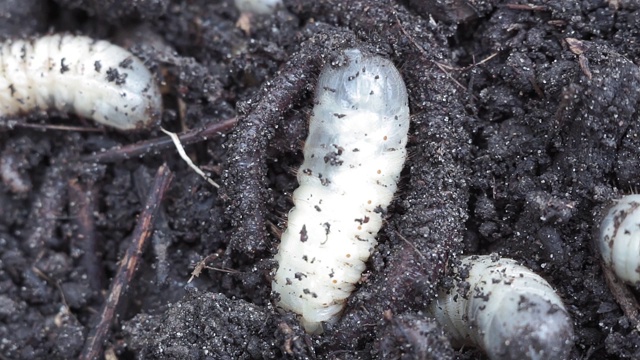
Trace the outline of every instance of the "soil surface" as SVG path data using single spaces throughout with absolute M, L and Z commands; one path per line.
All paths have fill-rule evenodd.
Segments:
M 189 157 L 221 185 L 217 190 L 183 163 L 172 144 L 136 154 L 101 156 L 103 152 L 149 140 L 167 140 L 157 126 L 127 134 L 99 127 L 87 119 L 40 112 L 0 121 L 0 359 L 70 359 L 86 352 L 121 260 L 125 255 L 157 169 L 166 162 L 175 176 L 153 221 L 155 229 L 122 298 L 105 339 L 98 339 L 107 359 L 370 359 L 483 359 L 479 349 L 452 349 L 441 330 L 423 312 L 440 286 L 455 286 L 449 271 L 461 254 L 496 254 L 517 259 L 550 282 L 563 299 L 574 322 L 575 336 L 571 359 L 640 358 L 640 338 L 634 291 L 617 282 L 607 282 L 593 241 L 603 210 L 616 198 L 640 188 L 640 4 L 635 0 L 508 0 L 396 0 L 288 0 L 272 15 L 252 16 L 241 14 L 232 1 L 190 0 L 91 1 L 79 0 L 6 0 L 0 3 L 0 39 L 11 39 L 64 31 L 109 40 L 126 48 L 145 61 L 161 83 L 164 107 L 161 126 L 178 133 L 238 119 L 234 128 L 200 137 L 185 147 Z M 277 312 L 270 293 L 272 262 L 291 202 L 317 78 L 322 65 L 339 60 L 341 50 L 352 47 L 392 59 L 406 80 L 412 117 L 407 161 L 376 250 L 340 321 L 316 336 L 306 335 L 293 315 Z M 188 281 L 199 263 L 199 276 Z

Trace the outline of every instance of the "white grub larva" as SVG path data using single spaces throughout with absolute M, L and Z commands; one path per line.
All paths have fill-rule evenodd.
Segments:
M 283 234 L 275 260 L 279 264 L 272 283 L 279 307 L 299 314 L 304 328 L 311 333 L 321 333 L 323 322 L 334 323 L 365 268 L 365 263 L 377 244 L 376 236 L 381 226 L 386 209 L 394 195 L 406 155 L 407 134 L 409 127 L 408 97 L 401 75 L 390 61 L 376 56 L 368 56 L 355 49 L 344 51 L 346 65 L 338 67 L 325 66 L 318 81 L 308 137 L 304 147 L 304 161 L 297 174 L 299 186 L 293 194 L 294 207 L 288 215 L 288 227 Z
M 614 203 L 608 210 L 601 223 L 599 236 L 597 240 L 598 246 L 603 259 L 606 266 L 613 270 L 617 277 L 629 284 L 636 285 L 640 283 L 640 194 L 633 194 L 614 201 Z
M 255 15 L 271 15 L 278 9 L 283 8 L 282 0 L 234 0 L 235 6 L 241 13 L 239 18 L 236 24 L 238 28 L 242 29 L 247 35 L 251 33 L 251 29 L 252 17 Z
M 276 9 L 282 6 L 282 0 L 234 0 L 236 7 L 242 12 L 250 13 L 254 14 L 265 15 L 273 13 Z
M 29 40 L 10 40 L 0 44 L 0 118 L 22 115 L 44 110 L 52 110 L 64 113 L 72 113 L 121 130 L 131 130 L 147 126 L 159 118 L 162 108 L 160 92 L 153 76 L 140 60 L 124 49 L 103 40 L 95 40 L 84 36 L 62 35 L 51 35 Z
M 463 272 L 468 270 L 464 291 L 458 293 L 455 288 L 448 291 L 441 291 L 436 300 L 430 304 L 430 311 L 449 335 L 453 344 L 477 346 L 484 349 L 490 359 L 566 359 L 573 345 L 573 324 L 562 301 L 551 286 L 541 277 L 513 260 L 490 255 L 465 257 L 460 267 Z

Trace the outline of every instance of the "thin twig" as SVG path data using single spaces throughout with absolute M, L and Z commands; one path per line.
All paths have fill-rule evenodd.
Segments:
M 409 40 L 415 47 L 424 57 L 426 59 L 430 59 L 430 58 L 423 48 L 419 46 L 411 34 L 408 33 L 400 21 L 396 13 L 396 22 L 402 32 Z M 450 74 L 439 62 L 431 60 L 431 62 L 437 66 L 450 80 L 464 91 L 467 91 L 468 89 Z
M 157 286 L 164 287 L 170 271 L 169 267 L 170 265 L 167 259 L 169 254 L 168 249 L 172 240 L 172 232 L 167 222 L 167 216 L 164 208 L 160 208 L 155 217 L 155 224 L 153 234 L 151 241 L 152 250 L 155 257 L 155 262 L 153 265 L 156 271 Z M 135 191 L 139 199 L 144 199 L 147 194 L 149 185 L 153 180 L 152 175 L 148 172 L 146 167 L 140 166 L 134 172 L 134 183 Z
M 625 315 L 626 315 L 635 329 L 640 330 L 640 306 L 635 296 L 629 288 L 617 278 L 613 271 L 604 264 L 601 263 L 606 282 L 613 296 Z
M 91 127 L 73 126 L 65 125 L 43 124 L 37 124 L 27 123 L 22 121 L 16 120 L 0 120 L 0 127 L 6 127 L 10 129 L 17 128 L 29 128 L 41 130 L 55 130 L 62 131 L 85 132 L 103 132 L 106 131 L 102 128 Z
M 456 67 L 452 66 L 442 63 L 434 61 L 435 63 L 439 64 L 442 68 L 453 71 L 466 71 L 483 64 L 489 61 L 498 55 L 499 55 L 499 52 L 495 52 L 479 62 L 475 63 L 475 62 L 472 64 L 465 67 Z
M 102 287 L 102 279 L 101 264 L 96 253 L 96 244 L 97 240 L 95 228 L 94 214 L 96 210 L 94 198 L 93 184 L 85 185 L 79 183 L 78 179 L 73 179 L 68 182 L 68 192 L 69 196 L 71 217 L 77 230 L 75 240 L 76 245 L 82 250 L 82 254 L 81 263 L 87 275 L 88 283 L 95 294 L 100 294 Z
M 227 268 L 221 268 L 205 266 L 206 269 L 232 274 L 240 274 L 241 272 L 241 271 L 233 269 Z
M 186 153 L 182 144 L 181 143 L 179 138 L 176 133 L 170 132 L 161 127 L 160 130 L 171 138 L 180 156 L 185 162 L 189 167 L 202 177 L 210 184 L 216 188 L 220 188 L 219 184 L 218 184 L 209 177 L 197 166 L 193 162 Z
M 415 251 L 423 260 L 427 261 L 426 257 L 424 255 L 418 248 L 416 245 L 409 241 L 401 234 L 397 231 L 394 232 L 407 244 L 412 247 Z
M 117 272 L 112 283 L 109 295 L 102 309 L 99 323 L 94 327 L 79 358 L 81 360 L 90 360 L 102 358 L 103 352 L 103 346 L 108 337 L 117 306 L 125 289 L 129 287 L 145 245 L 152 233 L 155 216 L 173 176 L 167 165 L 163 164 L 158 170 L 135 229 L 133 233 L 132 240 L 124 257 L 121 261 Z
M 199 277 L 203 269 L 207 268 L 207 262 L 218 258 L 220 254 L 216 253 L 209 255 L 197 263 L 194 269 L 191 274 L 191 276 L 187 283 L 191 283 L 194 278 Z
M 451 80 L 459 87 L 464 91 L 468 90 L 467 88 L 456 79 L 439 63 L 434 61 L 434 64 Z
M 110 149 L 103 152 L 90 155 L 83 157 L 82 160 L 100 163 L 116 162 L 136 157 L 140 157 L 162 149 L 169 149 L 173 144 L 173 140 L 163 137 L 145 141 L 121 147 Z M 232 118 L 218 123 L 210 124 L 203 128 L 193 129 L 178 135 L 181 143 L 186 145 L 206 140 L 209 137 L 232 130 L 236 123 L 236 118 Z
M 64 292 L 59 282 L 61 281 L 55 280 L 43 272 L 41 269 L 34 265 L 30 270 L 38 277 L 44 280 L 48 283 L 56 287 L 60 296 L 62 302 L 65 308 L 69 309 L 69 305 Z
M 505 7 L 512 10 L 534 11 L 548 11 L 548 8 L 545 6 L 529 4 L 515 4 L 509 3 L 502 5 Z

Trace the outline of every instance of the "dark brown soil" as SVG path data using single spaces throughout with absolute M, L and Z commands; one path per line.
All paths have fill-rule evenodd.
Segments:
M 624 315 L 606 282 L 592 241 L 602 210 L 612 199 L 640 189 L 640 2 L 634 0 L 499 1 L 495 0 L 395 0 L 285 0 L 285 7 L 273 15 L 249 18 L 247 33 L 235 25 L 240 16 L 231 0 L 0 1 L 0 38 L 35 36 L 48 31 L 77 33 L 117 42 L 145 60 L 162 82 L 165 109 L 161 126 L 177 133 L 238 117 L 232 132 L 208 137 L 185 148 L 193 160 L 222 185 L 218 191 L 187 167 L 171 146 L 128 158 L 101 160 L 95 155 L 103 150 L 165 136 L 157 128 L 126 134 L 107 129 L 96 131 L 42 129 L 47 124 L 95 128 L 87 119 L 39 114 L 0 125 L 0 359 L 77 359 L 98 321 L 114 275 L 128 246 L 156 169 L 165 161 L 176 174 L 155 221 L 155 231 L 118 309 L 103 350 L 110 359 L 161 359 L 400 358 L 404 359 L 483 358 L 476 349 L 454 350 L 423 312 L 438 287 L 454 285 L 445 270 L 461 254 L 497 253 L 517 259 L 547 279 L 559 292 L 573 318 L 576 336 L 571 359 L 640 358 L 640 339 L 635 318 Z M 412 120 L 407 161 L 398 193 L 379 237 L 380 244 L 341 320 L 320 336 L 307 336 L 291 314 L 280 314 L 271 303 L 269 270 L 296 184 L 294 170 L 299 165 L 315 84 L 320 68 L 350 46 L 391 58 L 401 71 L 409 91 Z M 205 256 L 209 267 L 189 284 L 190 273 Z M 87 228 L 82 216 L 88 214 L 93 227 Z

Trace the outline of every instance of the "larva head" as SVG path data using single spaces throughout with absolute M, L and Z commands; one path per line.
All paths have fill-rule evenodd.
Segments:
M 640 281 L 640 194 L 633 194 L 614 201 L 614 203 L 608 210 L 601 222 L 599 235 L 597 239 L 597 244 L 603 258 L 605 265 L 611 268 L 616 275 L 622 280 L 630 284 L 638 284 Z
M 340 104 L 341 108 L 349 110 L 357 110 L 361 109 L 391 117 L 404 112 L 408 113 L 407 94 L 404 82 L 399 72 L 390 60 L 377 56 L 365 56 L 359 49 L 349 49 L 344 51 L 347 62 L 344 66 L 339 67 L 325 66 L 319 78 L 316 93 L 316 101 Z

